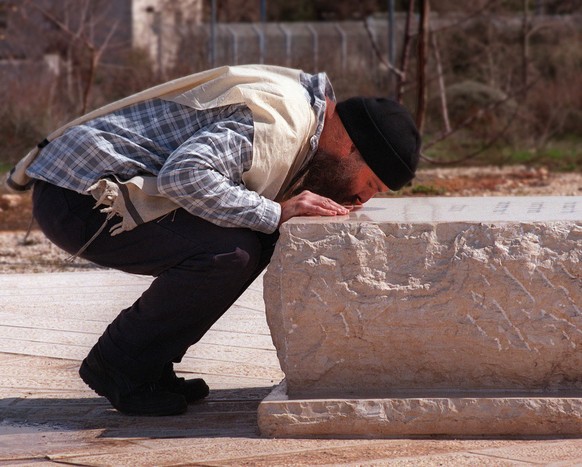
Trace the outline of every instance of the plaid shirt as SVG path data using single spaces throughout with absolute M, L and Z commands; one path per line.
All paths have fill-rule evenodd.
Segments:
M 192 214 L 224 227 L 243 227 L 267 233 L 275 231 L 281 218 L 279 204 L 245 188 L 241 176 L 252 166 L 253 148 L 253 121 L 251 111 L 244 105 L 231 105 L 202 111 L 159 99 L 152 99 L 120 110 L 69 129 L 43 149 L 27 171 L 28 175 L 83 194 L 99 179 L 113 175 L 125 180 L 140 174 L 156 175 L 159 191 Z M 325 73 L 314 75 L 302 74 L 302 81 L 318 122 L 317 130 L 307 162 L 316 149 L 323 126 L 326 95 L 333 99 L 333 91 Z

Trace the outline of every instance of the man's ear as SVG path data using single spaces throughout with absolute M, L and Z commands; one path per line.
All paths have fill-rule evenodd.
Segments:
M 333 101 L 326 97 L 326 111 L 324 127 L 320 139 L 320 148 L 333 155 L 339 158 L 349 156 L 353 150 L 354 145 L 344 126 L 336 109 L 336 102 Z

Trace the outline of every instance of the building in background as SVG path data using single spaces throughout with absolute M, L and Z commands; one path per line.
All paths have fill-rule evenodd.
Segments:
M 142 49 L 150 59 L 155 68 L 164 69 L 172 65 L 180 45 L 178 37 L 173 31 L 198 24 L 202 21 L 202 0 L 32 0 L 25 2 L 18 0 L 0 0 L 0 61 L 14 65 L 21 61 L 40 61 L 46 55 L 57 55 L 66 61 L 71 59 L 74 49 L 84 48 L 97 50 L 104 62 L 118 63 L 129 50 Z
M 108 0 L 113 4 L 127 6 L 123 17 L 132 24 L 129 40 L 133 49 L 140 49 L 145 51 L 158 71 L 165 70 L 173 66 L 180 46 L 180 35 L 176 31 L 190 28 L 202 22 L 203 0 Z

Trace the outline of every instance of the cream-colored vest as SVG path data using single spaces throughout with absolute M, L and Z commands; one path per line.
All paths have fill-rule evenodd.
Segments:
M 316 131 L 316 118 L 305 89 L 300 83 L 300 70 L 268 66 L 240 66 L 221 68 L 196 75 L 201 77 L 201 84 L 191 89 L 169 93 L 161 98 L 199 109 L 205 109 L 240 103 L 246 104 L 252 110 L 254 125 L 253 158 L 252 168 L 242 176 L 246 187 L 270 199 L 275 199 L 298 171 L 310 149 L 310 139 Z
M 252 65 L 223 67 L 195 74 L 159 85 L 103 107 L 81 117 L 58 129 L 47 138 L 48 143 L 63 134 L 68 128 L 136 103 L 153 98 L 161 98 L 198 109 L 207 109 L 234 104 L 246 104 L 252 112 L 254 124 L 253 157 L 252 168 L 243 175 L 243 180 L 247 188 L 273 200 L 281 196 L 303 163 L 310 149 L 310 139 L 316 129 L 316 119 L 305 90 L 300 81 L 301 71 L 274 66 Z M 100 205 L 105 203 L 107 213 L 120 215 L 123 219 L 115 233 L 134 228 L 138 224 L 149 221 L 169 212 L 177 207 L 173 202 L 158 193 L 154 177 L 145 176 L 123 181 L 101 180 L 89 189 Z M 26 169 L 42 149 L 36 148 L 26 155 L 9 174 L 6 185 L 13 190 L 21 191 L 31 184 Z

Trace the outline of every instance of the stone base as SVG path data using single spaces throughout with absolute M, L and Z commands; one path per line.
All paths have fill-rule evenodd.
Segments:
M 495 391 L 479 391 L 454 394 L 450 392 L 398 395 L 392 398 L 342 398 L 288 399 L 286 381 L 282 381 L 260 404 L 258 411 L 258 423 L 262 435 L 269 437 L 312 437 L 389 438 L 439 436 L 467 437 L 558 436 L 582 434 L 582 398 L 580 393 L 564 394 L 522 393 Z

